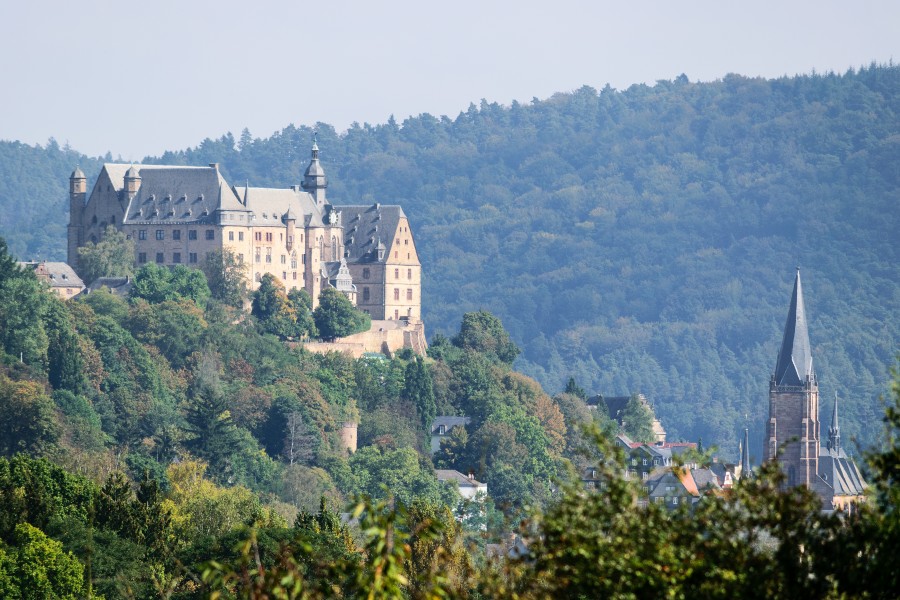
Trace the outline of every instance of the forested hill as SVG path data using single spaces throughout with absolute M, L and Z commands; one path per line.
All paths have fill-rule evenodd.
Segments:
M 767 409 L 767 382 L 775 363 L 796 265 L 802 266 L 814 359 L 822 390 L 822 414 L 829 414 L 834 391 L 841 396 L 844 436 L 872 441 L 881 410 L 877 399 L 887 388 L 888 371 L 898 347 L 900 187 L 900 67 L 890 65 L 834 74 L 764 80 L 731 75 L 712 83 L 692 83 L 685 77 L 621 90 L 588 88 L 508 107 L 483 102 L 452 118 L 426 115 L 376 126 L 355 125 L 341 135 L 325 123 L 315 125 L 332 201 L 400 203 L 410 215 L 425 270 L 424 313 L 430 332 L 449 332 L 464 312 L 482 308 L 497 314 L 523 351 L 516 367 L 538 379 L 553 394 L 571 374 L 587 391 L 617 395 L 639 390 L 648 396 L 674 438 L 702 439 L 736 452 L 737 431 L 749 424 L 757 458 Z M 9 215 L 38 213 L 63 234 L 66 178 L 26 164 L 20 156 L 40 154 L 35 148 L 3 143 L 0 157 L 2 233 L 13 249 L 62 256 L 62 241 L 44 239 L 44 220 L 8 220 Z M 228 135 L 147 162 L 199 164 L 219 161 L 228 180 L 283 187 L 299 181 L 308 159 L 313 128 L 290 126 L 266 139 Z M 97 174 L 97 162 L 81 162 L 90 179 Z

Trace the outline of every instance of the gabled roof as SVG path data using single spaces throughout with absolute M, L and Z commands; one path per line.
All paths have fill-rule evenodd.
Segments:
M 776 385 L 801 386 L 806 379 L 814 377 L 811 351 L 808 333 L 807 321 L 800 278 L 800 273 L 798 268 L 796 275 L 790 306 L 784 330 L 782 345 L 778 357 L 775 369 L 774 378 Z
M 825 484 L 832 489 L 835 496 L 855 496 L 864 494 L 867 485 L 853 460 L 845 454 L 842 449 L 832 450 L 821 447 L 819 461 L 818 474 Z
M 376 204 L 364 206 L 358 205 L 334 206 L 342 215 L 341 220 L 344 230 L 344 244 L 348 262 L 352 263 L 369 262 L 377 262 L 377 249 L 379 242 L 385 247 L 390 247 L 401 219 L 406 218 L 401 206 Z

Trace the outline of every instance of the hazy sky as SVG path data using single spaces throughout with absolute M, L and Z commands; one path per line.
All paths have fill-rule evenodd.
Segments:
M 343 131 L 353 122 L 382 123 L 393 113 L 398 120 L 425 112 L 453 117 L 481 98 L 507 104 L 590 85 L 601 89 L 607 82 L 617 89 L 685 74 L 693 81 L 711 81 L 730 73 L 768 77 L 835 70 L 900 59 L 900 1 L 872 1 L 621 1 L 518 0 L 514 2 L 344 1 L 267 0 L 245 1 L 154 0 L 145 2 L 0 0 L 0 139 L 44 144 L 50 136 L 92 156 L 111 152 L 128 160 L 196 145 L 204 138 L 249 128 L 255 137 L 265 137 L 289 124 L 329 123 Z

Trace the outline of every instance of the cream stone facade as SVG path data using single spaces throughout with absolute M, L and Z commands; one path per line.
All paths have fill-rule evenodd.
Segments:
M 100 240 L 109 224 L 126 233 L 135 243 L 135 266 L 147 264 L 201 266 L 208 253 L 230 251 L 247 267 L 247 276 L 254 290 L 264 274 L 271 274 L 289 289 L 306 289 L 317 306 L 319 294 L 325 287 L 335 287 L 375 320 L 401 320 L 415 322 L 421 319 L 421 267 L 409 221 L 400 206 L 378 204 L 337 206 L 326 200 L 327 182 L 315 142 L 302 184 L 283 189 L 229 185 L 215 163 L 205 167 L 105 164 L 88 196 L 86 176 L 77 167 L 70 177 L 70 222 L 68 230 L 68 263 L 78 269 L 78 247 Z

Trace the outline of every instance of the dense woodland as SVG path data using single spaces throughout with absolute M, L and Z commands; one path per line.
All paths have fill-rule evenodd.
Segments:
M 621 90 L 585 88 L 525 104 L 506 106 L 484 102 L 453 117 L 420 116 L 337 132 L 327 124 L 291 126 L 262 139 L 247 132 L 203 141 L 198 147 L 147 158 L 147 162 L 194 164 L 220 163 L 229 181 L 283 187 L 301 180 L 314 128 L 330 183 L 329 198 L 336 204 L 367 201 L 402 204 L 411 219 L 424 270 L 423 313 L 430 332 L 453 336 L 464 313 L 486 309 L 500 318 L 521 351 L 515 366 L 555 394 L 571 376 L 588 392 L 615 395 L 642 392 L 650 399 L 673 439 L 702 439 L 736 455 L 738 432 L 749 424 L 754 457 L 760 456 L 768 379 L 776 358 L 795 266 L 802 266 L 813 351 L 825 412 L 835 391 L 841 397 L 845 435 L 871 445 L 898 338 L 900 264 L 897 237 L 900 196 L 900 67 L 875 65 L 841 74 L 814 74 L 770 80 L 730 75 L 716 82 L 694 83 L 686 77 Z M 0 142 L 0 229 L 17 257 L 63 258 L 67 176 L 76 162 L 93 179 L 102 163 L 51 142 L 44 148 Z

